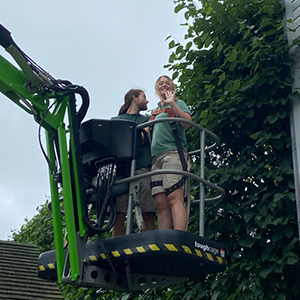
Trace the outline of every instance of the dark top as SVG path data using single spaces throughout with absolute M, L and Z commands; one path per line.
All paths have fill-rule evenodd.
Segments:
M 137 136 L 136 164 L 136 169 L 144 168 L 146 167 L 150 167 L 152 163 L 150 148 L 150 143 L 148 138 L 143 138 L 142 140 L 141 136 Z M 132 121 L 138 124 L 141 124 L 146 122 L 149 121 L 150 116 L 146 116 L 139 114 L 132 114 L 124 113 L 124 114 L 114 117 L 111 118 L 114 119 L 123 119 Z

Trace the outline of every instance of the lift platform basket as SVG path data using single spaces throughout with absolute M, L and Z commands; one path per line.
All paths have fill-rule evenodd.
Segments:
M 178 283 L 183 281 L 192 276 L 203 275 L 221 272 L 226 268 L 226 252 L 223 246 L 216 242 L 188 232 L 173 230 L 154 230 L 134 234 L 90 242 L 86 244 L 84 260 L 85 277 L 81 283 L 83 285 L 111 288 L 117 290 L 135 290 L 152 287 Z M 56 280 L 55 265 L 55 251 L 50 251 L 41 254 L 39 260 L 39 277 L 46 279 Z M 129 271 L 132 277 L 128 276 Z

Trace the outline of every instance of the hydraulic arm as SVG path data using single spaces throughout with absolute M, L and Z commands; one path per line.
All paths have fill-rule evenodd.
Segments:
M 69 82 L 55 79 L 38 65 L 23 52 L 13 40 L 9 31 L 0 24 L 0 44 L 14 59 L 21 69 L 17 68 L 0 55 L 0 91 L 25 111 L 33 116 L 36 122 L 45 129 L 46 136 L 47 150 L 44 154 L 49 166 L 49 171 L 55 242 L 58 277 L 58 283 L 62 280 L 64 265 L 69 262 L 71 271 L 70 278 L 73 282 L 78 280 L 81 273 L 80 245 L 84 243 L 88 233 L 84 220 L 82 202 L 83 181 L 78 163 L 79 151 L 77 145 L 79 125 L 86 113 L 89 105 L 89 99 L 88 92 L 82 87 Z M 69 246 L 68 261 L 65 263 L 63 227 L 62 223 L 60 198 L 62 198 Z M 78 95 L 81 100 L 80 109 L 76 109 Z

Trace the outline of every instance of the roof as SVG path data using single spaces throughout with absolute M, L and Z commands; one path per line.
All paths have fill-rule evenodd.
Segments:
M 0 241 L 0 299 L 11 299 L 16 300 L 20 299 L 24 300 L 43 299 L 54 300 L 59 299 L 63 300 L 63 297 L 58 288 L 55 282 L 51 282 L 38 278 L 37 271 L 39 252 L 36 246 L 34 245 L 9 241 Z

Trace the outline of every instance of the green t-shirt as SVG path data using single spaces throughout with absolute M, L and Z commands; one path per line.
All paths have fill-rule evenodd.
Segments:
M 178 150 L 176 144 L 173 132 L 169 123 L 167 122 L 162 122 L 154 124 L 152 139 L 151 148 L 151 152 L 152 158 L 167 151 L 172 150 Z M 187 145 L 184 127 L 178 122 L 176 122 L 178 127 L 178 131 L 182 146 L 184 151 L 187 152 Z M 178 105 L 185 113 L 190 113 L 189 109 L 185 102 L 181 100 L 177 100 Z M 155 119 L 164 118 L 168 117 L 168 113 L 161 113 L 156 116 Z M 159 101 L 158 105 L 158 109 L 162 109 L 164 108 L 171 107 L 168 103 L 161 106 Z
M 148 139 L 145 139 L 142 146 L 137 145 L 136 169 L 144 168 L 147 167 L 151 166 L 152 162 L 150 148 L 150 144 Z M 148 122 L 150 117 L 139 114 L 132 114 L 124 113 L 124 114 L 114 117 L 110 118 L 113 119 L 122 119 L 129 120 L 138 124 L 142 124 L 143 123 Z M 141 144 L 141 142 L 138 138 L 137 142 Z

